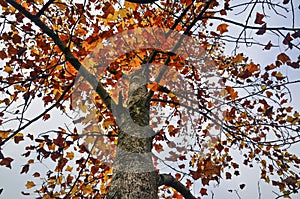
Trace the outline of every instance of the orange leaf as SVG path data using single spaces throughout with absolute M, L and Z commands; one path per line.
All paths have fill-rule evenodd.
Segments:
M 148 88 L 153 91 L 158 91 L 160 87 L 158 83 L 154 82 L 155 83 L 150 83 L 147 85 L 147 89 Z
M 246 66 L 246 69 L 250 72 L 252 73 L 259 70 L 259 67 L 255 64 L 252 62 L 250 64 Z
M 225 23 L 221 24 L 217 27 L 217 31 L 221 32 L 219 33 L 222 34 L 226 32 L 228 32 L 228 28 L 227 30 L 228 24 L 223 24 Z

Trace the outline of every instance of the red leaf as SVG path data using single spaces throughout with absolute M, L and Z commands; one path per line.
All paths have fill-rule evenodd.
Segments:
M 46 114 L 43 116 L 43 120 L 46 120 L 50 118 L 50 114 Z
M 256 18 L 254 23 L 257 24 L 264 24 L 265 22 L 261 20 L 264 18 L 264 15 L 257 12 L 256 14 Z
M 48 96 L 43 97 L 44 104 L 46 105 L 53 100 L 51 96 L 48 95 Z
M 263 35 L 266 31 L 266 23 L 259 29 L 260 30 L 255 33 L 258 35 Z
M 202 196 L 207 195 L 209 195 L 207 193 L 207 189 L 203 188 L 201 188 L 200 193 Z

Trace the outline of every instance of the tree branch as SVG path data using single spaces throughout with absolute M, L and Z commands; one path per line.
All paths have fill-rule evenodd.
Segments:
M 48 10 L 48 7 L 55 1 L 53 0 L 49 0 L 42 8 L 36 15 L 36 17 L 39 17 L 44 13 L 47 8 Z
M 255 26 L 251 26 L 247 25 L 234 21 L 233 21 L 229 19 L 219 17 L 207 16 L 203 16 L 202 19 L 215 19 L 230 23 L 244 28 L 247 29 L 257 29 L 257 30 L 261 29 L 261 27 Z M 282 26 L 283 27 L 266 27 L 265 30 L 279 30 L 294 31 L 298 31 L 300 30 L 300 26 L 299 28 L 290 28 Z
M 193 196 L 189 189 L 185 187 L 182 183 L 178 181 L 170 174 L 159 174 L 158 186 L 164 185 L 169 186 L 173 188 L 183 195 L 184 198 L 187 199 L 195 199 L 197 198 Z
M 111 109 L 111 103 L 115 103 L 111 98 L 110 96 L 103 87 L 96 77 L 87 70 L 72 53 L 70 50 L 63 42 L 56 33 L 47 26 L 40 20 L 38 15 L 33 15 L 29 12 L 23 7 L 15 1 L 13 0 L 7 0 L 7 2 L 24 15 L 28 18 L 36 25 L 40 28 L 41 28 L 43 32 L 49 36 L 60 49 L 64 54 L 67 61 L 71 63 L 74 67 L 89 83 L 101 98 L 108 108 L 110 111 Z

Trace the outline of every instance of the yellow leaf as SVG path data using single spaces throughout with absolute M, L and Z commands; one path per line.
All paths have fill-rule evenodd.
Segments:
M 31 181 L 27 181 L 26 185 L 25 185 L 27 189 L 29 189 L 35 186 L 35 183 Z
M 243 61 L 243 58 L 242 54 L 238 54 L 235 58 L 232 59 L 232 62 L 237 63 L 239 63 Z
M 9 131 L 0 131 L 0 138 L 5 139 L 8 137 L 11 131 L 12 130 L 7 130 Z
M 123 18 L 127 16 L 128 10 L 124 8 L 123 8 L 119 10 L 118 13 L 119 14 L 121 18 Z
M 86 186 L 82 188 L 83 190 L 84 195 L 85 194 L 89 194 L 93 192 L 93 190 L 92 186 L 88 184 L 87 186 L 86 184 Z
M 228 32 L 228 28 L 227 30 L 228 24 L 223 24 L 225 23 L 221 24 L 217 27 L 217 31 L 221 32 L 219 33 L 222 34 L 226 32 Z
M 136 10 L 139 5 L 136 3 L 130 3 L 132 2 L 125 1 L 124 6 L 126 7 L 124 8 L 131 9 L 134 11 L 136 11 Z
M 65 170 L 66 171 L 67 171 L 71 172 L 73 169 L 74 168 L 68 165 Z
M 74 157 L 74 153 L 72 152 L 67 152 L 67 153 L 66 157 L 70 159 L 71 161 Z
M 13 68 L 9 66 L 5 66 L 4 69 L 5 72 L 10 73 L 11 73 L 13 69 L 11 69 Z

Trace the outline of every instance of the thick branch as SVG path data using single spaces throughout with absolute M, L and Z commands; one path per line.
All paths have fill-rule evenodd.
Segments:
M 40 28 L 41 28 L 44 33 L 51 37 L 54 42 L 60 49 L 64 54 L 67 61 L 71 63 L 74 67 L 74 68 L 78 70 L 80 74 L 81 75 L 86 79 L 101 98 L 109 109 L 111 110 L 111 103 L 115 103 L 113 101 L 96 77 L 87 70 L 72 53 L 70 50 L 63 42 L 56 33 L 47 26 L 41 21 L 37 15 L 33 15 L 29 12 L 23 7 L 19 4 L 13 0 L 7 0 L 7 2 L 20 12 L 26 16 L 28 18 Z
M 169 186 L 173 188 L 183 195 L 184 198 L 187 199 L 196 199 L 192 194 L 188 188 L 187 188 L 181 183 L 175 179 L 172 175 L 168 174 L 161 174 L 159 175 L 158 186 L 164 185 Z

